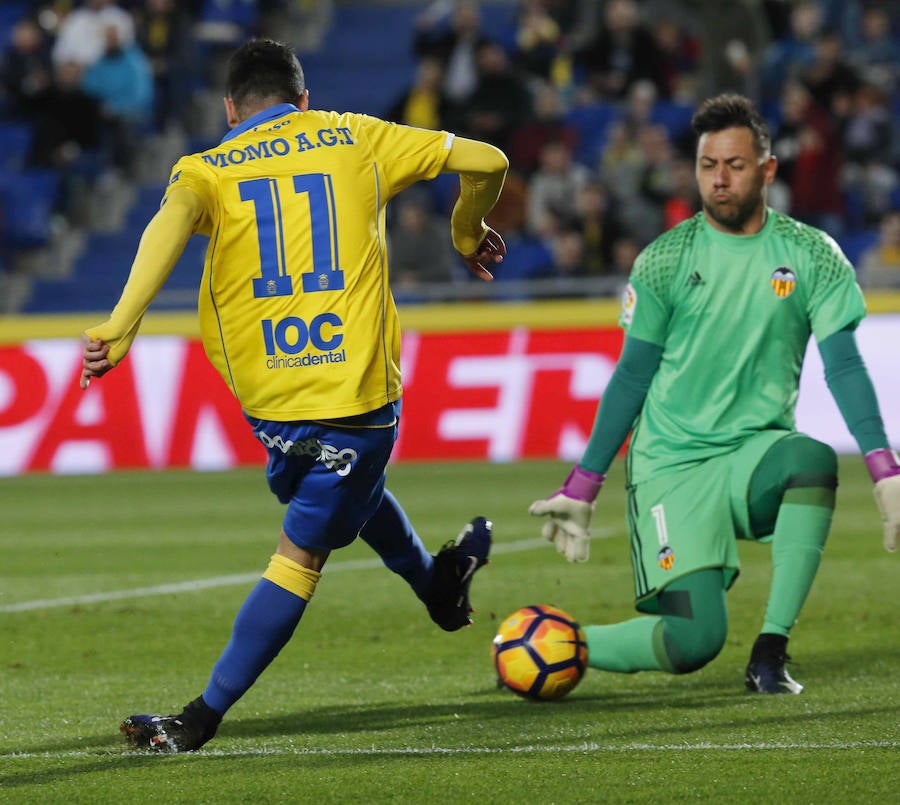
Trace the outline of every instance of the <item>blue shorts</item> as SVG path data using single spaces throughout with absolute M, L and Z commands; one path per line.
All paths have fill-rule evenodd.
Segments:
M 382 501 L 385 484 L 385 469 L 397 437 L 401 405 L 398 401 L 366 414 L 334 420 L 281 422 L 259 419 L 245 415 L 253 428 L 254 434 L 265 446 L 268 454 L 266 474 L 270 489 L 287 508 L 283 522 L 284 533 L 296 545 L 304 549 L 331 550 L 346 546 L 354 540 L 365 523 L 374 513 Z

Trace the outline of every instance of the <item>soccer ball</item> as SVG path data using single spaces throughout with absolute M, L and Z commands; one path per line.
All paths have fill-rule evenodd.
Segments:
M 556 700 L 568 694 L 580 681 L 587 667 L 587 646 L 585 634 L 579 624 L 565 611 L 550 605 L 532 605 L 520 609 L 508 616 L 501 624 L 492 644 L 492 660 L 498 675 L 498 684 L 523 697 L 536 700 Z

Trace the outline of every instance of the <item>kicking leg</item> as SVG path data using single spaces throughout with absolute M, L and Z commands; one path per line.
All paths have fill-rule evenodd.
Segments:
M 428 553 L 401 506 L 389 490 L 385 489 L 382 501 L 372 517 L 363 526 L 359 535 L 381 558 L 385 566 L 402 577 L 408 583 L 419 598 L 423 599 L 433 576 L 434 558 Z
M 491 544 L 492 523 L 484 517 L 474 518 L 456 539 L 447 543 L 436 556 L 429 555 L 398 502 L 386 488 L 382 501 L 375 513 L 360 531 L 360 535 L 381 557 L 387 567 L 403 577 L 426 606 L 433 621 L 446 631 L 455 631 L 471 623 L 469 615 L 473 610 L 468 597 L 469 589 L 474 573 L 487 562 Z

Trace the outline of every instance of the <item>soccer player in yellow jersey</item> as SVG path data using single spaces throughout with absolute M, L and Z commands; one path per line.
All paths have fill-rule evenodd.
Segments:
M 117 365 L 127 353 L 146 310 L 195 232 L 210 236 L 198 300 L 201 331 L 206 353 L 232 391 L 268 455 L 267 477 L 272 492 L 287 506 L 276 554 L 237 615 L 231 640 L 214 667 L 206 689 L 177 716 L 132 715 L 120 727 L 133 746 L 164 752 L 192 751 L 212 738 L 224 714 L 253 683 L 290 638 L 312 596 L 329 553 L 361 537 L 407 581 L 440 627 L 450 632 L 470 624 L 469 588 L 474 572 L 488 561 L 492 525 L 485 517 L 476 517 L 435 556 L 429 555 L 396 499 L 385 489 L 385 470 L 401 418 L 400 326 L 390 290 L 384 215 L 388 201 L 410 184 L 448 172 L 459 174 L 460 195 L 451 215 L 452 241 L 471 271 L 485 281 L 506 252 L 502 237 L 483 222 L 501 192 L 509 161 L 496 147 L 447 133 L 395 125 L 367 115 L 311 110 L 302 69 L 291 48 L 269 40 L 251 40 L 233 54 L 228 65 L 226 109 L 230 131 L 218 146 L 183 158 L 174 166 L 161 208 L 145 229 L 124 291 L 109 320 L 86 331 L 81 388 Z

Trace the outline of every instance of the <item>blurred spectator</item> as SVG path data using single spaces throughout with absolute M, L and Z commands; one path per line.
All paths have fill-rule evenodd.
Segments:
M 419 61 L 413 82 L 392 105 L 386 116 L 388 120 L 406 125 L 438 130 L 445 128 L 455 128 L 455 121 L 451 117 L 449 105 L 443 91 L 443 68 L 441 63 L 436 57 L 425 57 Z
M 625 236 L 616 240 L 613 245 L 613 253 L 612 274 L 622 277 L 622 282 L 623 288 L 632 267 L 640 252 L 640 246 L 637 240 L 632 237 Z
M 663 205 L 664 230 L 670 229 L 679 223 L 691 217 L 700 210 L 700 201 L 694 171 L 694 164 L 692 160 L 685 157 L 679 157 L 672 163 L 670 192 Z
M 553 258 L 553 265 L 554 275 L 560 277 L 582 277 L 586 275 L 585 258 L 585 242 L 579 229 L 570 224 L 563 227 L 553 239 L 550 245 Z
M 184 9 L 177 6 L 175 0 L 145 0 L 137 21 L 137 43 L 149 61 L 153 77 L 154 91 L 154 123 L 157 130 L 163 130 L 168 122 L 178 120 L 184 112 L 189 98 L 189 89 L 186 85 L 184 72 L 189 66 L 189 55 L 190 19 Z
M 637 194 L 640 178 L 643 168 L 643 156 L 638 137 L 639 128 L 633 129 L 627 120 L 620 120 L 610 124 L 608 138 L 601 155 L 599 170 L 601 180 L 610 191 L 616 204 L 622 209 Z
M 669 17 L 661 17 L 652 23 L 652 31 L 659 54 L 659 70 L 662 89 L 661 96 L 668 99 L 692 98 L 697 96 L 697 75 L 699 54 L 701 45 L 697 39 L 687 35 L 676 19 Z
M 900 25 L 897 21 L 898 10 L 894 2 L 894 28 L 888 10 L 888 6 L 875 3 L 866 6 L 862 13 L 860 39 L 850 50 L 849 55 L 852 61 L 864 71 L 867 79 L 878 83 L 889 92 L 900 90 L 898 82 L 898 71 L 900 71 Z
M 837 31 L 828 30 L 816 37 L 813 61 L 799 71 L 799 77 L 807 87 L 819 107 L 834 115 L 840 117 L 860 83 L 860 77 L 856 68 L 848 61 L 843 52 L 843 44 Z
M 786 35 L 770 43 L 764 52 L 761 73 L 763 99 L 777 99 L 782 89 L 785 79 L 812 64 L 815 58 L 815 41 L 823 27 L 823 16 L 821 7 L 813 0 L 799 0 L 791 9 L 789 19 L 789 29 Z
M 3 57 L 2 70 L 2 86 L 14 114 L 23 114 L 27 115 L 35 97 L 46 90 L 52 82 L 52 68 L 50 56 L 50 45 L 40 26 L 33 19 L 25 18 L 17 22 L 12 29 L 9 45 Z
M 636 82 L 630 87 L 622 105 L 621 123 L 625 126 L 629 136 L 637 140 L 640 130 L 651 122 L 651 118 L 658 95 L 655 85 L 650 80 L 641 80 Z
M 868 225 L 878 220 L 889 208 L 891 195 L 900 183 L 897 170 L 892 161 L 899 139 L 898 121 L 892 117 L 888 96 L 880 87 L 870 83 L 863 83 L 852 96 L 842 132 L 845 160 L 842 176 L 844 189 L 860 200 L 862 223 Z
M 478 76 L 475 88 L 468 98 L 459 114 L 463 132 L 476 139 L 485 140 L 505 151 L 509 151 L 511 137 L 530 115 L 531 107 L 531 96 L 526 86 L 512 68 L 508 56 L 502 47 L 494 42 L 486 41 L 479 46 L 477 53 Z
M 529 189 L 525 179 L 514 170 L 509 170 L 500 198 L 488 217 L 488 225 L 502 232 L 507 248 L 507 255 L 494 271 L 495 279 L 499 282 L 550 277 L 553 273 L 553 257 L 550 249 L 544 242 L 527 231 L 527 208 Z
M 549 12 L 545 0 L 522 0 L 517 11 L 514 36 L 515 46 L 512 58 L 516 67 L 530 78 L 548 82 L 552 81 L 554 76 L 554 66 L 561 55 L 562 33 L 559 24 Z
M 149 62 L 137 44 L 122 41 L 120 27 L 111 24 L 105 31 L 106 49 L 102 57 L 86 68 L 82 80 L 84 91 L 99 101 L 104 118 L 106 132 L 111 139 L 114 164 L 127 173 L 133 168 L 135 154 L 138 147 L 141 129 L 151 120 L 153 108 L 153 77 Z
M 803 222 L 822 228 L 837 239 L 843 232 L 843 205 L 840 178 L 842 156 L 837 128 L 833 119 L 817 105 L 808 89 L 799 81 L 789 81 L 783 91 L 781 105 L 782 122 L 773 137 L 773 152 L 779 160 L 779 172 L 790 192 L 790 213 Z
M 473 0 L 435 0 L 417 17 L 413 49 L 417 57 L 433 56 L 439 59 L 444 67 L 444 90 L 449 100 L 454 103 L 463 103 L 475 89 L 478 79 L 476 51 L 488 38 L 482 34 L 479 4 Z
M 55 63 L 74 62 L 86 67 L 100 59 L 106 51 L 107 43 L 107 30 L 111 25 L 117 29 L 120 43 L 124 47 L 131 45 L 135 38 L 134 22 L 130 14 L 119 6 L 112 0 L 85 0 L 84 5 L 71 11 L 60 23 L 52 52 L 52 57 Z
M 698 98 L 706 97 L 725 92 L 737 92 L 756 100 L 761 95 L 760 68 L 770 43 L 770 33 L 766 15 L 759 0 L 687 0 L 696 13 L 700 45 Z
M 875 245 L 864 251 L 859 260 L 858 269 L 861 285 L 865 288 L 900 288 L 900 208 L 888 212 L 883 216 L 878 229 L 878 240 Z
M 444 221 L 431 214 L 427 194 L 407 190 L 397 198 L 392 223 L 388 230 L 388 245 L 393 283 L 398 290 L 408 292 L 430 282 L 450 282 L 457 278 L 454 269 L 456 263 L 454 250 Z
M 550 141 L 562 141 L 574 152 L 578 144 L 579 135 L 578 130 L 565 120 L 565 111 L 561 93 L 554 85 L 548 83 L 540 86 L 534 94 L 532 114 L 513 133 L 510 139 L 508 156 L 513 167 L 529 177 L 537 168 L 543 146 Z
M 76 163 L 85 153 L 99 149 L 101 133 L 101 112 L 99 102 L 82 89 L 82 67 L 74 62 L 64 62 L 55 66 L 53 82 L 33 97 L 31 106 L 34 134 L 29 163 L 39 167 L 54 167 L 66 171 Z
M 56 210 L 72 223 L 80 224 L 85 214 L 85 189 L 91 186 L 106 163 L 108 156 L 102 149 L 102 128 L 100 103 L 81 89 L 82 67 L 73 61 L 56 65 L 52 84 L 34 96 L 31 108 L 32 112 L 33 138 L 29 164 L 34 167 L 55 169 L 60 175 L 60 189 Z
M 528 185 L 527 227 L 531 233 L 550 242 L 564 227 L 577 220 L 577 201 L 580 191 L 590 182 L 591 174 L 589 169 L 573 160 L 572 150 L 563 142 L 555 141 L 546 144 L 541 151 L 540 166 L 530 179 Z
M 647 125 L 640 129 L 639 136 L 642 158 L 642 167 L 638 182 L 638 193 L 626 207 L 628 217 L 626 220 L 630 229 L 643 242 L 649 242 L 655 234 L 663 231 L 665 226 L 665 216 L 664 207 L 673 192 L 673 167 L 675 163 L 675 153 L 666 128 L 659 125 Z
M 626 232 L 612 206 L 605 187 L 597 179 L 592 179 L 582 187 L 577 196 L 575 210 L 577 230 L 582 241 L 582 259 L 584 274 L 588 276 L 602 276 L 615 273 L 613 254 L 614 245 Z
M 635 0 L 609 0 L 604 5 L 602 22 L 595 37 L 576 54 L 576 62 L 584 72 L 586 84 L 596 98 L 616 99 L 624 97 L 631 85 L 642 78 L 653 82 L 660 94 L 668 92 L 662 69 L 660 50 L 651 31 L 640 22 L 639 8 Z

